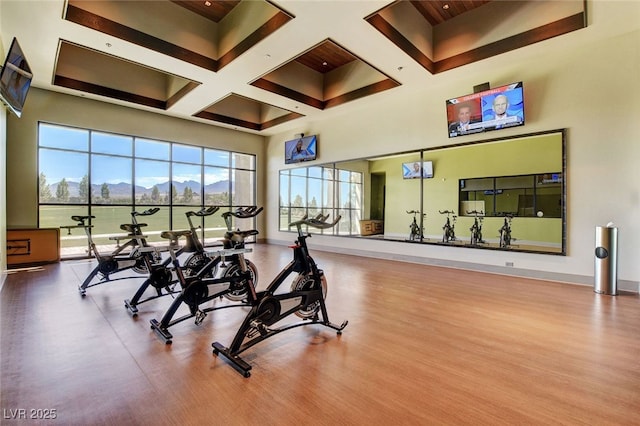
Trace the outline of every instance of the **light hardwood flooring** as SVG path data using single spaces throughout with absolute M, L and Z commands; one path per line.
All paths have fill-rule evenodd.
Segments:
M 1 424 L 35 424 L 34 420 L 15 420 L 17 410 L 55 410 L 56 419 L 39 423 L 70 425 L 632 425 L 640 425 L 640 298 L 635 293 L 613 297 L 596 294 L 588 287 L 313 251 L 313 256 L 327 275 L 329 287 L 326 301 L 331 322 L 350 321 L 340 337 L 331 329 L 316 324 L 284 332 L 249 349 L 242 355 L 253 367 L 251 378 L 243 378 L 223 359 L 212 355 L 211 342 L 229 344 L 247 309 L 242 307 L 211 312 L 199 327 L 191 319 L 172 328 L 173 344 L 165 345 L 149 327 L 149 319 L 161 317 L 171 299 L 161 298 L 141 305 L 138 317 L 131 316 L 122 301 L 132 296 L 142 280 L 122 280 L 90 288 L 82 299 L 76 289 L 93 264 L 88 261 L 71 261 L 7 275 L 1 294 Z M 259 267 L 259 290 L 289 261 L 290 248 L 259 243 L 247 257 Z

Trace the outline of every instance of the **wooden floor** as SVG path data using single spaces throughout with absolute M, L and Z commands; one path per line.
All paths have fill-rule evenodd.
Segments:
M 37 271 L 9 274 L 1 293 L 1 424 L 30 424 L 35 421 L 11 419 L 55 412 L 56 419 L 41 424 L 88 425 L 463 425 L 640 425 L 640 298 L 636 295 L 603 296 L 586 287 L 342 255 L 315 251 L 314 256 L 328 277 L 327 305 L 331 322 L 350 321 L 342 335 L 318 325 L 293 329 L 260 343 L 242 355 L 253 367 L 251 378 L 243 378 L 225 360 L 212 355 L 211 343 L 217 340 L 228 345 L 247 308 L 212 311 L 199 327 L 189 320 L 173 327 L 174 344 L 165 346 L 149 327 L 149 319 L 160 317 L 171 301 L 167 297 L 143 304 L 137 317 L 130 316 L 122 301 L 132 296 L 141 280 L 124 280 L 90 288 L 82 299 L 76 289 L 92 265 L 89 261 L 62 262 Z M 259 289 L 288 261 L 290 248 L 260 244 L 248 256 L 259 267 Z

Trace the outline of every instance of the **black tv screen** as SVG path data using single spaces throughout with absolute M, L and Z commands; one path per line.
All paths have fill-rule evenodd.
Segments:
M 17 117 L 21 116 L 27 93 L 30 87 L 33 75 L 29 66 L 16 38 L 14 37 L 0 74 L 0 95 L 3 101 Z
M 301 137 L 291 140 L 285 142 L 285 164 L 288 164 L 306 161 L 311 161 L 316 159 L 317 155 L 317 138 L 315 134 L 311 136 L 307 136 Z
M 404 179 L 427 178 L 433 178 L 433 165 L 432 161 L 423 161 L 421 164 L 419 160 L 414 162 L 407 162 L 402 164 L 402 173 Z
M 449 138 L 525 125 L 523 82 L 517 82 L 492 89 L 488 89 L 480 92 L 454 98 L 446 101 Z

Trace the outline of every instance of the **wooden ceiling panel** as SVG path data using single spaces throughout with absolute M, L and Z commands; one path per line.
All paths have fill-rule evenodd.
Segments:
M 295 59 L 298 62 L 316 71 L 324 74 L 358 59 L 355 56 L 330 40 L 327 40 L 316 46 Z
M 217 23 L 221 21 L 231 10 L 240 3 L 240 0 L 226 0 L 222 1 L 212 0 L 170 0 L 172 2 L 208 19 Z
M 453 18 L 459 15 L 474 9 L 492 1 L 490 0 L 450 0 L 424 1 L 412 0 L 411 3 L 430 24 L 434 26 Z

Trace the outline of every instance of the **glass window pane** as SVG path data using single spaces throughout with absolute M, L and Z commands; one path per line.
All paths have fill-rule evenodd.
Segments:
M 172 144 L 172 160 L 175 161 L 189 163 L 194 163 L 201 164 L 202 148 L 176 144 Z
M 535 216 L 539 217 L 544 217 L 548 218 L 552 217 L 557 218 L 562 218 L 562 173 L 548 173 L 550 174 L 537 175 L 536 178 Z
M 131 204 L 132 200 L 132 159 L 102 155 L 93 155 L 91 167 L 91 199 L 93 203 L 102 204 Z
M 136 203 L 152 205 L 165 205 L 169 203 L 169 183 L 170 179 L 169 172 L 169 163 L 163 161 L 141 160 L 135 160 L 135 197 Z
M 280 206 L 290 206 L 289 191 L 289 177 L 288 173 L 280 173 L 280 188 L 279 192 L 280 196 L 280 201 L 279 199 Z
M 202 234 L 202 218 L 197 216 L 186 217 L 187 212 L 200 210 L 200 207 L 186 206 L 174 206 L 172 210 L 172 223 L 170 229 L 177 230 L 186 230 L 191 229 L 192 224 L 196 230 L 197 228 L 197 237 L 201 240 Z M 184 243 L 184 239 L 181 239 L 180 243 L 181 245 Z M 190 225 L 189 220 L 192 220 Z
M 170 160 L 170 143 L 144 139 L 136 138 L 135 143 L 135 155 L 139 157 L 162 160 Z
M 232 195 L 231 199 L 234 206 L 251 206 L 255 205 L 255 200 L 254 187 L 253 183 L 255 179 L 255 172 L 237 169 L 232 171 Z
M 205 167 L 204 183 L 205 197 L 205 205 L 209 206 L 213 205 L 224 206 L 231 206 L 230 191 L 230 186 L 229 169 L 217 167 Z
M 88 151 L 89 131 L 87 130 L 78 129 L 41 123 L 39 126 L 39 133 L 38 137 L 40 146 L 52 147 L 75 150 Z
M 362 220 L 361 212 L 359 209 L 355 209 L 351 211 L 350 235 L 359 235 L 360 231 L 359 226 L 361 218 Z
M 348 209 L 340 209 L 338 213 L 341 217 L 341 219 L 338 223 L 335 228 L 337 228 L 337 233 L 341 235 L 349 235 L 351 227 L 351 211 Z
M 519 176 L 503 177 L 499 177 L 495 179 L 495 185 L 496 189 L 505 189 L 528 188 L 533 188 L 534 184 L 534 175 L 530 175 L 526 176 Z
M 77 222 L 71 220 L 71 216 L 75 215 L 84 216 L 88 216 L 88 206 L 63 206 L 41 205 L 39 208 L 39 226 L 43 228 L 55 228 L 68 225 L 70 226 L 77 225 Z M 81 228 L 73 229 L 61 229 L 60 234 L 60 242 L 61 256 L 88 256 L 88 240 L 85 230 Z
M 281 231 L 285 231 L 289 230 L 288 224 L 290 223 L 289 214 L 290 216 L 290 209 L 285 207 L 279 209 L 280 212 L 279 217 L 279 230 Z
M 159 211 L 154 214 L 142 216 L 138 215 L 136 218 L 137 223 L 143 223 L 148 225 L 142 228 L 143 233 L 147 236 L 147 242 L 157 245 L 156 243 L 166 243 L 166 240 L 160 237 L 161 232 L 171 229 L 169 221 L 169 208 L 165 207 L 160 207 Z M 135 211 L 142 213 L 150 208 L 146 206 L 137 206 Z M 132 207 L 128 207 L 131 216 Z M 130 216 L 129 221 L 132 220 Z
M 298 176 L 291 176 L 291 207 L 306 207 L 306 201 L 307 200 L 306 193 L 306 178 L 296 177 Z
M 191 165 L 175 163 L 173 166 L 173 172 L 172 183 L 175 187 L 175 191 L 173 194 L 173 202 L 177 204 L 196 205 L 200 205 L 201 201 L 202 176 L 201 171 L 201 166 L 197 165 Z
M 340 182 L 339 185 L 340 189 L 339 198 L 340 196 L 339 202 L 339 206 L 342 208 L 350 208 L 351 206 L 351 199 L 350 184 L 347 182 Z
M 323 208 L 331 208 L 331 209 L 335 207 L 335 201 L 334 192 L 335 182 L 332 180 L 322 180 L 323 190 Z
M 92 231 L 93 240 L 97 247 L 99 253 L 106 255 L 110 253 L 118 247 L 118 244 L 125 244 L 131 238 L 126 238 L 127 232 L 119 228 L 121 224 L 132 223 L 131 210 L 131 206 L 107 206 L 105 207 L 92 207 L 91 214 L 96 217 L 91 222 L 93 226 Z M 115 236 L 124 237 L 119 242 L 110 238 Z M 145 227 L 143 231 L 147 236 L 147 228 Z M 144 221 L 138 220 L 139 223 L 147 223 Z
M 214 245 L 221 244 L 220 241 L 224 236 L 224 235 L 227 230 L 226 224 L 224 219 L 221 215 L 227 209 L 221 209 L 212 215 L 204 217 L 204 228 L 205 240 L 204 244 L 209 246 Z
M 297 168 L 293 169 L 290 169 L 290 172 L 292 176 L 301 176 L 306 177 L 307 175 L 307 168 Z
M 351 207 L 356 210 L 361 211 L 363 207 L 362 184 L 351 184 Z
M 255 170 L 255 156 L 253 155 L 244 154 L 236 153 L 232 153 L 232 168 L 238 168 L 251 170 Z
M 509 215 L 517 215 L 518 201 L 518 194 L 512 194 L 512 190 L 496 190 L 495 197 L 494 196 L 495 202 L 496 214 L 500 216 Z
M 334 168 L 324 167 L 323 168 L 323 176 L 325 179 L 332 180 L 334 179 L 334 174 L 335 170 Z
M 350 171 L 346 170 L 339 170 L 339 181 L 344 182 L 349 182 L 350 180 Z
M 322 173 L 323 169 L 322 167 L 315 166 L 317 167 L 309 167 L 308 170 L 308 176 L 311 177 L 316 178 L 320 178 L 322 177 Z
M 207 165 L 212 165 L 224 167 L 229 167 L 229 161 L 230 153 L 226 151 L 215 150 L 211 149 L 204 149 L 204 163 Z
M 39 149 L 39 175 L 40 183 L 39 188 L 40 196 L 39 194 L 40 202 L 63 203 L 87 203 L 86 189 L 88 182 L 88 154 L 81 153 L 70 151 L 62 151 L 46 149 Z M 84 192 L 80 191 L 81 183 L 83 183 Z
M 322 180 L 318 179 L 308 179 L 308 187 L 307 204 L 310 209 L 314 209 L 321 210 L 322 204 Z M 316 214 L 320 212 L 318 211 Z
M 100 153 L 120 155 L 131 156 L 132 154 L 132 146 L 133 138 L 129 136 L 125 136 L 96 132 L 91 132 L 91 151 L 95 153 Z

